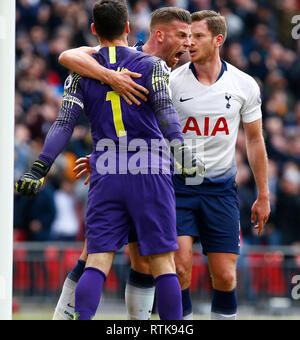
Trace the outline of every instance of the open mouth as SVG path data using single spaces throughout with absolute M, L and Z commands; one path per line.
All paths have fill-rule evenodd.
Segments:
M 176 53 L 174 57 L 175 59 L 175 60 L 179 61 L 179 60 L 181 57 L 185 52 L 179 52 L 177 53 Z

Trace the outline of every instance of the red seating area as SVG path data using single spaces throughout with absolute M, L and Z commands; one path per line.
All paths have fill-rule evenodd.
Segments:
M 14 278 L 13 283 L 15 292 L 24 292 L 28 291 L 33 283 L 32 280 L 35 280 L 34 284 L 38 291 L 42 291 L 46 289 L 50 292 L 57 292 L 61 290 L 63 283 L 68 272 L 70 272 L 76 264 L 82 251 L 72 247 L 68 247 L 61 251 L 56 245 L 50 245 L 45 248 L 41 259 L 31 261 L 28 252 L 25 248 L 19 247 L 14 250 Z M 276 296 L 283 296 L 287 294 L 287 285 L 283 270 L 283 263 L 284 257 L 281 252 L 269 252 L 265 253 L 252 253 L 249 257 L 249 273 L 251 277 L 253 292 L 257 294 L 263 293 Z M 194 253 L 193 258 L 193 266 L 192 275 L 191 292 L 203 291 L 209 293 L 211 290 L 211 282 L 206 262 L 202 253 Z M 104 289 L 109 292 L 118 292 L 121 286 L 117 276 L 112 269 L 104 285 Z M 295 257 L 295 262 L 298 263 L 298 268 L 300 268 L 300 254 Z M 31 274 L 34 270 L 34 275 Z
M 27 250 L 25 249 L 17 249 L 19 250 L 14 250 L 13 254 L 14 262 L 14 271 L 13 288 L 16 290 L 21 291 L 25 291 L 29 289 L 30 285 L 30 281 L 29 268 L 27 258 Z
M 283 274 L 283 268 L 282 268 L 284 257 L 281 252 L 275 252 L 271 253 L 258 253 L 250 255 L 250 273 L 252 276 L 252 286 L 254 293 L 258 294 L 265 290 L 269 295 L 281 296 L 285 295 L 287 291 L 286 282 L 285 278 Z
M 212 291 L 211 290 L 211 281 L 210 279 L 207 265 L 204 260 L 204 256 L 200 253 L 195 253 L 194 252 L 193 257 L 192 279 L 192 280 L 190 288 L 191 292 L 195 292 L 200 290 L 208 292 Z
M 19 248 L 14 250 L 14 281 L 13 279 L 14 290 L 24 292 L 28 291 L 33 283 L 32 280 L 34 279 L 34 284 L 37 290 L 42 291 L 46 289 L 51 292 L 55 292 L 60 290 L 68 272 L 72 270 L 76 264 L 81 254 L 81 250 L 76 249 L 72 247 L 67 247 L 61 252 L 57 246 L 53 245 L 48 245 L 43 252 L 43 257 L 38 261 L 31 261 L 28 255 L 28 251 L 24 248 Z M 117 277 L 112 269 L 103 287 L 110 292 L 117 292 L 120 287 Z M 34 271 L 34 276 L 30 275 L 30 270 Z

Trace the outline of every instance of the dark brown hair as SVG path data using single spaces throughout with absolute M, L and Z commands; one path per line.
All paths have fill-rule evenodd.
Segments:
M 93 20 L 97 34 L 102 38 L 111 41 L 118 37 L 122 35 L 125 29 L 126 24 L 128 21 L 128 10 L 125 1 L 121 0 L 103 0 L 96 3 L 93 8 Z

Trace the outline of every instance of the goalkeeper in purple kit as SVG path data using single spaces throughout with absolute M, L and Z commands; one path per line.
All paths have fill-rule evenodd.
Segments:
M 129 29 L 127 9 L 123 2 L 112 0 L 104 0 L 94 5 L 92 31 L 99 39 L 102 48 L 92 56 L 102 65 L 117 71 L 128 70 L 144 75 L 136 81 L 149 90 L 148 102 L 131 106 L 127 105 L 123 99 L 107 85 L 75 74 L 70 75 L 65 82 L 64 94 L 59 116 L 49 131 L 41 154 L 28 173 L 24 174 L 16 184 L 16 190 L 25 195 L 34 195 L 38 193 L 49 170 L 59 153 L 63 150 L 70 138 L 79 116 L 84 111 L 90 122 L 93 141 L 93 151 L 90 162 L 92 172 L 91 176 L 86 217 L 86 233 L 88 257 L 84 273 L 77 284 L 75 296 L 75 318 L 81 320 L 90 320 L 95 314 L 100 301 L 103 284 L 111 268 L 115 252 L 128 243 L 128 235 L 133 228 L 137 234 L 140 255 L 148 255 L 152 272 L 156 282 L 157 305 L 160 318 L 166 320 L 182 319 L 181 289 L 176 274 L 173 251 L 178 250 L 176 226 L 175 200 L 170 168 L 167 140 L 171 142 L 171 151 L 183 174 L 187 176 L 197 176 L 202 167 L 184 144 L 177 113 L 172 105 L 167 84 L 168 71 L 165 64 L 160 59 L 129 48 L 127 44 Z M 143 140 L 142 146 L 139 150 L 139 159 L 134 151 L 125 150 L 124 145 Z M 159 161 L 152 161 L 153 141 L 158 141 L 154 153 L 159 155 Z

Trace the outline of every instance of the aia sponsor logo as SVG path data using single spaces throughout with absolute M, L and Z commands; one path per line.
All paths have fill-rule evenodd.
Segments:
M 222 117 L 218 118 L 216 122 L 212 124 L 210 117 L 204 117 L 204 121 L 202 123 L 202 119 L 199 123 L 195 117 L 189 117 L 187 120 L 185 125 L 183 129 L 183 134 L 185 134 L 189 131 L 193 131 L 195 132 L 197 136 L 216 136 L 217 133 L 224 133 L 229 136 L 229 130 L 226 118 Z

